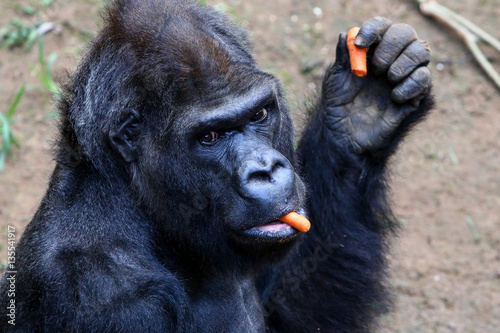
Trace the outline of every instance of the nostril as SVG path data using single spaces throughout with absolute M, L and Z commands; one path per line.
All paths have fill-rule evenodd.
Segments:
M 249 176 L 248 181 L 258 181 L 267 182 L 271 181 L 271 177 L 270 173 L 266 171 L 260 170 L 261 171 L 256 171 L 251 173 Z
M 274 181 L 273 176 L 277 173 L 280 168 L 285 168 L 285 164 L 278 160 L 273 162 L 271 167 L 268 166 L 263 168 L 259 168 L 259 170 L 255 170 L 249 174 L 248 178 L 248 182 L 255 181 L 268 182 L 272 182 Z
M 276 161 L 273 165 L 271 170 L 271 174 L 273 174 L 280 168 L 285 168 L 285 164 L 281 161 L 277 160 L 279 161 Z

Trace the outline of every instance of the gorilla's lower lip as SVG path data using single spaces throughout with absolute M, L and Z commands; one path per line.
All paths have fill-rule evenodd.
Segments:
M 271 222 L 261 225 L 251 228 L 252 229 L 257 229 L 258 231 L 265 232 L 277 232 L 282 231 L 286 229 L 291 227 L 289 225 L 284 223 L 277 220 Z
M 293 235 L 299 232 L 289 225 L 279 221 L 275 220 L 270 222 L 253 227 L 242 232 L 244 235 L 259 238 L 276 239 L 285 238 Z

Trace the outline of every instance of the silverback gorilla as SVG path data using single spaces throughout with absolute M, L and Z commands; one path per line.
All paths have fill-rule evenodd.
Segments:
M 354 43 L 368 49 L 368 75 L 361 78 L 351 74 L 345 34 L 340 34 L 335 63 L 327 69 L 316 105 L 308 112 L 308 123 L 295 150 L 292 124 L 281 85 L 275 77 L 256 68 L 247 34 L 220 13 L 194 1 L 168 0 L 116 0 L 108 6 L 102 31 L 98 34 L 60 97 L 58 108 L 61 116 L 60 134 L 56 148 L 56 165 L 43 201 L 16 248 L 15 272 L 4 274 L 0 290 L 1 326 L 4 332 L 320 332 L 372 332 L 376 327 L 376 317 L 388 309 L 388 293 L 384 283 L 387 242 L 396 226 L 386 199 L 386 164 L 405 134 L 432 106 L 428 47 L 409 26 L 378 17 L 365 21 Z M 306 234 L 276 219 L 294 210 L 308 216 L 313 226 Z

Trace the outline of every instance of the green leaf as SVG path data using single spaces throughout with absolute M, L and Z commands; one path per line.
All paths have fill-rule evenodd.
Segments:
M 25 85 L 23 85 L 18 91 L 15 97 L 13 102 L 9 108 L 9 109 L 6 115 L 7 120 L 10 120 L 11 117 L 14 113 L 25 91 Z
M 45 63 L 43 49 L 44 51 L 43 40 L 43 36 L 39 36 L 38 41 L 38 56 L 39 64 L 41 65 L 41 69 L 43 73 L 45 70 Z
M 47 74 L 51 76 L 52 76 L 53 65 L 56 60 L 57 60 L 58 55 L 57 53 L 53 53 L 48 56 L 46 61 L 47 67 Z
M 16 42 L 18 34 L 16 31 L 12 31 L 7 37 L 5 41 L 2 45 L 4 47 L 8 47 L 12 45 Z
M 55 0 L 42 0 L 42 5 L 43 7 L 47 7 L 51 5 Z
M 17 147 L 18 148 L 22 147 L 21 146 L 17 139 L 13 136 L 12 131 L 10 131 L 10 139 L 11 143 Z
M 33 27 L 30 31 L 30 32 L 26 39 L 25 45 L 25 49 L 26 51 L 30 50 L 36 40 L 38 33 L 36 29 L 34 28 Z
M 479 243 L 481 241 L 482 237 L 472 219 L 469 215 L 466 215 L 465 218 L 466 223 L 468 226 L 471 232 L 475 243 Z
M 5 164 L 5 158 L 6 156 L 4 151 L 2 149 L 0 152 L 0 170 L 1 172 L 4 168 Z
M 458 165 L 459 163 L 459 161 L 456 154 L 452 148 L 450 147 L 452 146 L 448 146 L 448 152 L 452 165 Z
M 11 24 L 10 22 L 11 26 L 16 27 L 21 27 L 23 24 L 21 19 L 17 17 L 14 17 L 14 19 L 12 19 Z
M 55 94 L 59 94 L 59 90 L 57 85 L 49 76 L 48 87 L 52 94 L 57 95 Z
M 10 155 L 11 151 L 11 140 L 10 142 L 11 133 L 9 123 L 7 118 L 0 111 L 0 121 L 2 124 L 2 152 Z
M 36 13 L 36 9 L 29 5 L 25 4 L 26 5 L 18 5 L 17 8 L 18 8 L 26 14 L 29 15 L 35 15 Z
M 5 38 L 7 34 L 10 30 L 10 25 L 6 25 L 1 27 L 0 28 L 0 38 Z

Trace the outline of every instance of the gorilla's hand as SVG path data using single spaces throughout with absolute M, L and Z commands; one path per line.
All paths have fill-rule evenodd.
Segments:
M 348 136 L 357 154 L 373 151 L 388 145 L 392 134 L 405 118 L 419 107 L 421 99 L 429 92 L 431 84 L 430 73 L 426 66 L 430 60 L 430 49 L 425 41 L 418 40 L 416 32 L 407 24 L 393 24 L 385 18 L 377 17 L 369 20 L 363 24 L 355 40 L 357 47 L 370 47 L 368 54 L 368 75 L 360 78 L 351 73 L 348 51 L 346 45 L 346 33 L 341 34 L 338 42 L 336 62 L 325 78 L 323 89 L 323 103 L 327 113 L 327 124 L 330 129 Z

